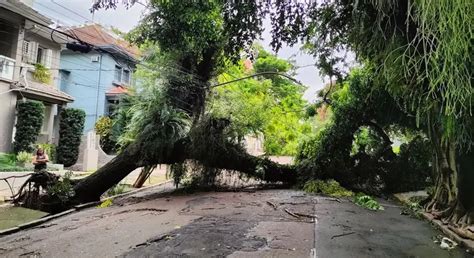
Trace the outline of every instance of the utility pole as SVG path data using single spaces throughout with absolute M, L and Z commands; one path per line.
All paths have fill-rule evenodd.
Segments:
M 102 61 L 102 52 L 99 52 L 100 54 L 98 77 L 97 88 L 96 104 L 95 117 L 95 121 L 99 120 L 98 119 L 98 111 L 99 101 L 100 89 L 101 79 Z

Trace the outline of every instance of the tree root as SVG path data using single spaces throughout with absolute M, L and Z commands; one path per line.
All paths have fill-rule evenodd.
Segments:
M 448 225 L 448 228 L 454 232 L 461 237 L 465 239 L 467 239 L 474 240 L 474 233 L 472 232 L 467 228 L 469 226 L 461 227 L 456 227 L 452 225 Z
M 461 237 L 467 239 L 474 240 L 474 227 L 473 229 L 474 221 L 474 211 L 466 211 L 459 202 L 441 211 L 435 210 L 436 202 L 431 201 L 427 207 L 426 211 L 433 215 L 434 219 L 438 219 L 446 225 L 451 230 Z
M 34 209 L 41 210 L 52 213 L 59 212 L 65 209 L 63 205 L 59 204 L 57 200 L 53 200 L 48 194 L 47 191 L 54 185 L 59 181 L 60 176 L 44 171 L 34 173 L 25 181 L 16 194 L 12 197 L 14 204 L 22 207 Z

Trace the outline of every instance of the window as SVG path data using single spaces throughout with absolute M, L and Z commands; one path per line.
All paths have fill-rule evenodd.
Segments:
M 107 116 L 111 117 L 115 117 L 116 114 L 118 110 L 119 106 L 119 100 L 114 98 L 115 97 L 106 97 L 106 112 Z
M 35 62 L 38 63 L 43 63 L 44 54 L 43 56 L 44 49 L 40 47 L 38 47 L 37 52 L 37 54 Z
M 122 81 L 127 84 L 130 84 L 130 71 L 128 70 L 123 70 L 123 76 L 122 80 L 123 79 Z
M 121 82 L 122 78 L 122 69 L 121 67 L 116 65 L 115 68 L 115 73 L 114 80 L 117 82 Z
M 24 40 L 26 41 L 23 41 L 22 51 L 23 57 L 22 55 L 23 62 L 29 63 L 30 64 L 34 64 L 38 63 L 43 64 L 46 68 L 51 68 L 52 61 L 52 57 L 53 53 L 51 49 L 48 49 L 40 46 L 37 42 L 30 41 Z

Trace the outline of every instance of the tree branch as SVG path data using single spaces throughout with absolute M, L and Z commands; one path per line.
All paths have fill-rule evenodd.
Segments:
M 367 120 L 363 122 L 364 125 L 369 126 L 380 136 L 381 136 L 384 141 L 385 146 L 388 146 L 392 144 L 393 143 L 390 139 L 390 138 L 386 133 L 382 127 L 375 122 Z

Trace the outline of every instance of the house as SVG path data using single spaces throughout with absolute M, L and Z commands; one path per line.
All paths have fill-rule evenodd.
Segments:
M 102 116 L 113 115 L 121 98 L 128 93 L 128 89 L 132 84 L 132 74 L 138 61 L 138 48 L 132 46 L 110 31 L 98 24 L 90 24 L 85 26 L 70 28 L 64 31 L 68 33 L 77 36 L 80 44 L 93 46 L 91 50 L 86 50 L 81 52 L 68 49 L 63 50 L 61 54 L 60 72 L 61 78 L 61 89 L 75 98 L 75 100 L 71 107 L 83 109 L 86 113 L 86 119 L 84 129 L 84 133 L 93 130 L 97 119 Z
M 29 99 L 43 102 L 46 108 L 42 128 L 37 143 L 55 143 L 58 139 L 58 113 L 66 104 L 73 101 L 74 98 L 58 89 L 58 71 L 61 46 L 67 39 L 49 27 L 53 23 L 50 19 L 17 0 L 0 0 L 0 112 L 0 152 L 11 152 L 16 114 L 16 106 L 19 101 Z M 38 81 L 38 74 L 41 70 L 49 74 Z

